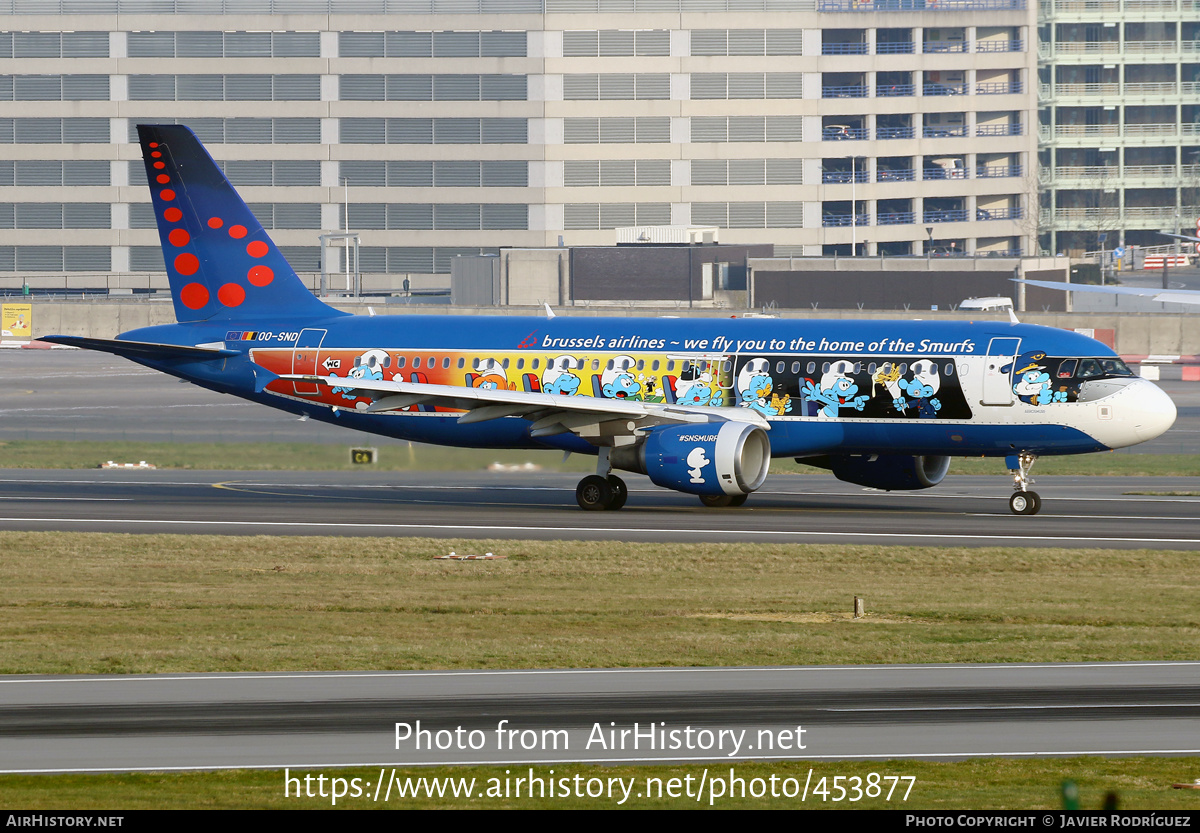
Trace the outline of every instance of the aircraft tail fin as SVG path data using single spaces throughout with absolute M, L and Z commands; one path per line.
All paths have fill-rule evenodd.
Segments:
M 137 129 L 177 319 L 182 323 L 213 320 L 300 315 L 330 316 L 343 314 L 321 302 L 308 290 L 189 127 L 178 125 L 137 125 Z

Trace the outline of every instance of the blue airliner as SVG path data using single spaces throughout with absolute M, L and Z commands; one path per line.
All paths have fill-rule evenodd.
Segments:
M 327 306 L 307 289 L 191 131 L 182 125 L 137 126 L 178 323 L 129 331 L 112 340 L 52 335 L 45 340 L 113 353 L 207 388 L 345 427 L 416 441 L 477 448 L 547 448 L 597 455 L 597 472 L 582 479 L 575 494 L 581 508 L 618 510 L 628 493 L 614 469 L 644 473 L 659 486 L 694 494 L 707 506 L 737 506 L 764 483 L 772 457 L 785 457 L 830 470 L 842 480 L 883 490 L 925 489 L 941 482 L 953 456 L 1003 457 L 1015 481 L 1010 510 L 1034 515 L 1042 502 L 1028 487 L 1030 467 L 1039 455 L 1081 454 L 1128 446 L 1158 437 L 1173 424 L 1177 410 L 1168 396 L 1152 383 L 1136 377 L 1106 345 L 1072 332 L 1018 323 L 838 320 L 594 318 L 452 316 L 352 316 Z

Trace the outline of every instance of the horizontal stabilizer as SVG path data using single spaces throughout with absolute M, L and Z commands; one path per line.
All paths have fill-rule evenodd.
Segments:
M 42 341 L 109 353 L 133 359 L 190 361 L 201 361 L 241 355 L 236 351 L 221 348 L 188 346 L 120 340 L 91 338 L 61 335 L 40 336 Z

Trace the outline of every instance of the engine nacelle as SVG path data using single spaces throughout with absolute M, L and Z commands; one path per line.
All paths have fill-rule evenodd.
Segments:
M 615 467 L 648 475 L 656 485 L 696 495 L 745 495 L 761 487 L 768 472 L 770 460 L 770 445 L 766 432 L 760 427 L 748 423 L 730 422 L 667 426 L 651 429 L 643 442 L 634 448 L 615 448 L 610 459 Z
M 931 487 L 940 483 L 947 474 L 952 459 L 947 456 L 870 455 L 832 456 L 829 461 L 832 472 L 840 480 L 887 491 L 898 490 L 917 490 Z

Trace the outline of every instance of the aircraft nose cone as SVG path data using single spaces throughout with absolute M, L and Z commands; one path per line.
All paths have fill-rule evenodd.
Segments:
M 1173 426 L 1177 416 L 1177 409 L 1172 399 L 1158 386 L 1144 379 L 1137 379 L 1131 386 L 1130 392 L 1133 396 L 1127 404 L 1128 412 L 1124 417 L 1141 443 L 1160 436 Z

